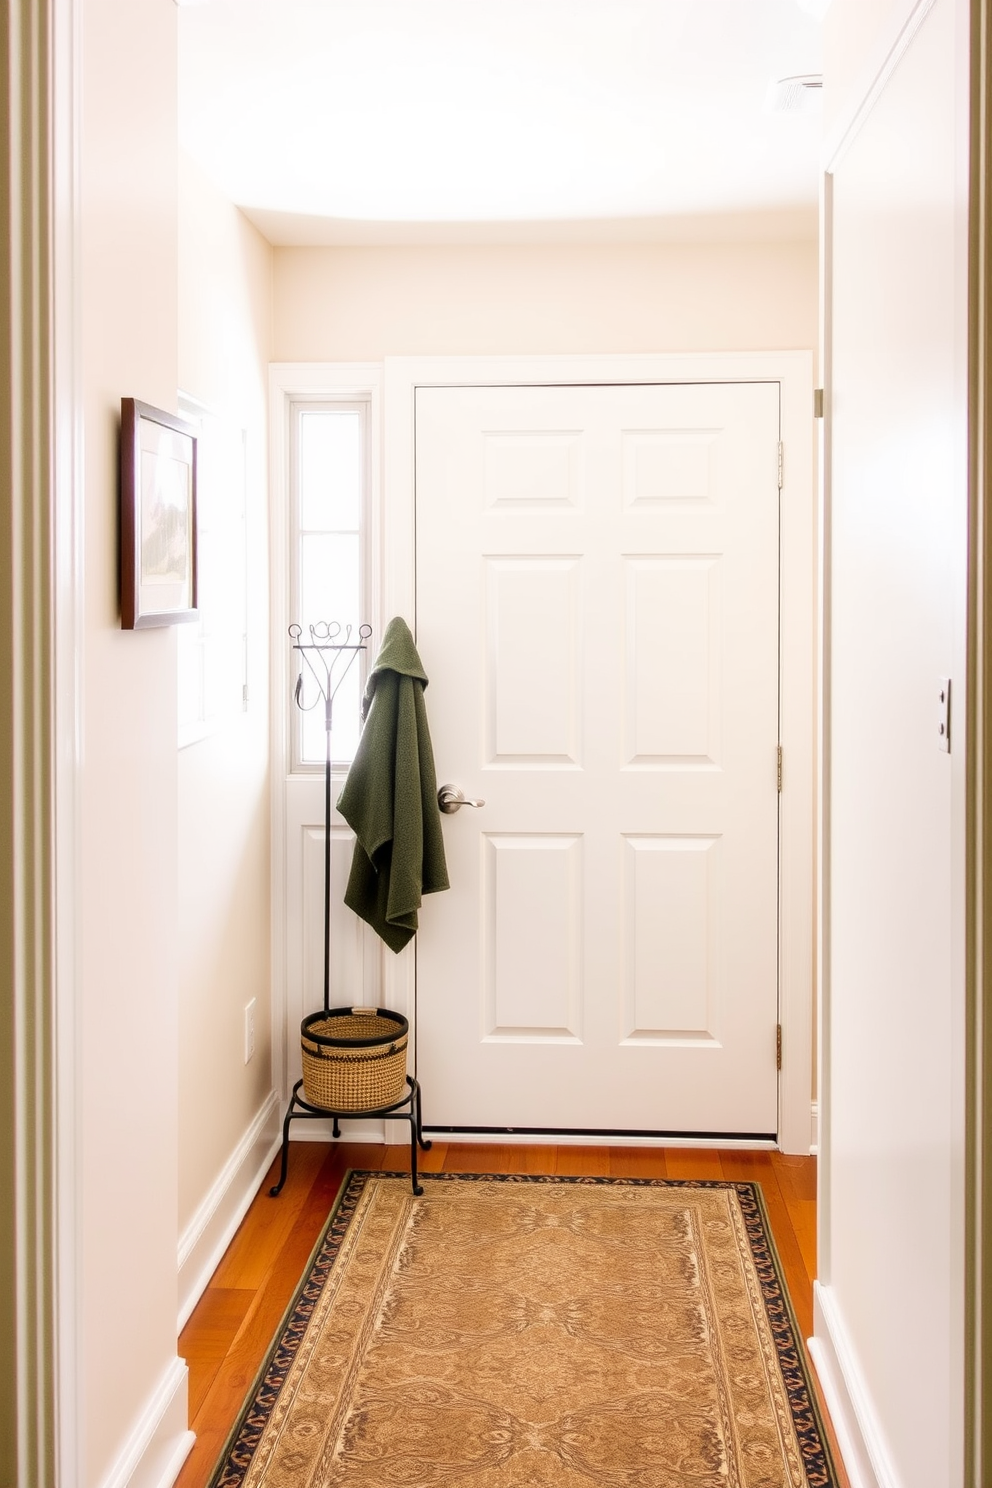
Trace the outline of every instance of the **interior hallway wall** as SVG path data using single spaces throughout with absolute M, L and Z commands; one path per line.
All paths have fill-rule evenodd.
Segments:
M 967 0 L 935 0 L 907 48 L 899 53 L 833 167 L 829 297 L 831 360 L 827 415 L 831 470 L 826 521 L 830 546 L 828 844 L 823 1136 L 815 1349 L 833 1394 L 827 1403 L 850 1433 L 865 1488 L 960 1488 L 964 1480 L 965 1420 L 965 715 L 968 545 L 967 380 L 969 17 Z M 826 86 L 836 128 L 860 106 L 858 79 L 871 83 L 913 4 L 859 6 L 838 0 L 826 15 Z M 940 680 L 951 677 L 950 754 L 940 748 L 937 713 Z
M 594 353 L 800 349 L 817 347 L 817 247 L 813 241 L 723 242 L 622 245 L 538 245 L 330 248 L 276 248 L 274 258 L 274 356 L 277 361 L 378 360 L 387 355 Z
M 176 9 L 170 0 L 81 0 L 80 287 L 84 438 L 84 614 L 80 648 L 82 727 L 79 788 L 78 969 L 78 1328 L 76 1369 L 82 1430 L 80 1488 L 96 1488 L 125 1472 L 131 1447 L 160 1428 L 147 1470 L 161 1475 L 170 1455 L 182 1450 L 186 1421 L 186 1375 L 176 1356 L 177 1035 L 176 637 L 174 628 L 121 631 L 118 601 L 118 487 L 120 399 L 126 395 L 174 411 L 177 382 L 177 212 Z
M 271 247 L 184 153 L 179 158 L 179 388 L 215 414 L 246 432 L 248 580 L 248 708 L 225 720 L 210 735 L 184 747 L 178 755 L 179 1135 L 179 1234 L 187 1233 L 236 1148 L 270 1093 L 270 948 L 268 626 L 267 379 L 271 348 Z M 244 1060 L 244 1007 L 254 998 L 255 1055 L 247 1065 Z

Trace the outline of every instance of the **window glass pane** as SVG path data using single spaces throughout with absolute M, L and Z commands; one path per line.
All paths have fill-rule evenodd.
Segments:
M 300 521 L 303 529 L 357 531 L 360 525 L 362 480 L 361 459 L 361 421 L 359 412 L 350 410 L 336 411 L 314 410 L 300 413 L 299 469 L 300 481 Z
M 345 627 L 352 626 L 352 639 L 357 643 L 360 624 L 360 559 L 358 534 L 309 534 L 301 537 L 301 618 L 305 639 L 309 639 L 308 628 L 311 623 L 336 622 L 343 628 L 338 640 L 345 641 Z M 359 655 L 351 665 L 334 701 L 333 720 L 333 759 L 338 762 L 350 762 L 356 749 L 359 735 L 359 712 L 364 673 L 362 659 Z M 318 763 L 324 760 L 326 744 L 323 703 L 318 700 L 317 705 L 302 715 L 301 755 L 303 763 Z M 304 668 L 304 700 L 308 705 L 317 695 L 311 674 Z M 335 674 L 340 676 L 351 657 L 349 653 L 340 653 Z
M 301 620 L 305 631 L 311 623 L 336 621 L 343 626 L 351 625 L 356 633 L 361 622 L 360 607 L 359 539 L 357 534 L 307 534 L 301 538 Z

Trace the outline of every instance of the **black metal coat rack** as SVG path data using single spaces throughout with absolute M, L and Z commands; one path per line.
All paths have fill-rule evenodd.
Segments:
M 304 629 L 299 623 L 288 627 L 293 650 L 300 655 L 300 666 L 293 697 L 300 711 L 312 711 L 323 699 L 326 737 L 325 779 L 323 999 L 324 1013 L 330 1012 L 330 930 L 332 745 L 333 705 L 336 696 L 359 654 L 367 649 L 373 632 L 370 624 L 354 627 L 334 621 L 309 624 L 309 641 L 303 641 Z M 404 1097 L 388 1106 L 362 1111 L 338 1111 L 312 1104 L 300 1093 L 304 1080 L 296 1081 L 284 1120 L 279 1181 L 268 1191 L 273 1198 L 279 1195 L 287 1178 L 290 1125 L 294 1119 L 333 1119 L 333 1136 L 341 1136 L 339 1119 L 359 1116 L 390 1117 L 407 1120 L 410 1124 L 411 1182 L 414 1195 L 424 1193 L 417 1174 L 417 1149 L 429 1150 L 431 1142 L 423 1138 L 420 1087 L 416 1078 L 408 1074 Z M 305 701 L 307 671 L 317 690 L 312 702 Z

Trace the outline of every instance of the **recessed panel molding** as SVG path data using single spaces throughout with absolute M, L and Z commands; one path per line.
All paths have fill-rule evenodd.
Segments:
M 644 429 L 622 431 L 622 446 L 624 506 L 629 510 L 657 508 L 668 510 L 717 506 L 717 448 L 722 430 L 717 429 Z
M 624 1042 L 717 1044 L 718 965 L 721 877 L 721 840 L 719 836 L 633 835 L 624 838 L 624 984 L 622 1035 Z
M 721 613 L 721 558 L 714 554 L 629 557 L 625 561 L 626 618 L 625 673 L 625 764 L 636 767 L 716 769 L 720 765 Z
M 561 834 L 493 835 L 484 839 L 484 956 L 482 1035 L 485 1041 L 497 1040 L 572 1043 L 581 1042 L 582 836 Z
M 487 431 L 483 433 L 483 487 L 485 508 L 489 510 L 510 509 L 517 511 L 559 509 L 577 509 L 581 504 L 581 431 L 527 430 L 523 431 Z
M 487 619 L 485 705 L 488 764 L 576 768 L 579 760 L 580 670 L 581 642 L 579 612 L 580 557 L 505 557 L 485 558 Z

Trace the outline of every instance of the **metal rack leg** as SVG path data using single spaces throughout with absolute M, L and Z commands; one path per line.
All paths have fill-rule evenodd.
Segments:
M 408 1117 L 410 1124 L 411 1172 L 412 1189 L 415 1196 L 421 1196 L 424 1190 L 422 1185 L 418 1182 L 417 1165 L 417 1125 L 414 1100 L 411 1104 L 411 1110 Z
M 288 1152 L 290 1124 L 293 1118 L 295 1102 L 295 1089 L 283 1123 L 283 1138 L 281 1152 L 281 1163 L 280 1176 L 277 1184 L 270 1188 L 268 1196 L 277 1197 L 281 1191 L 286 1181 L 288 1170 Z
M 433 1142 L 429 1139 L 424 1139 L 422 1132 L 422 1121 L 421 1088 L 417 1081 L 415 1092 L 414 1101 L 416 1120 L 417 1141 L 422 1150 L 427 1151 L 431 1149 Z

